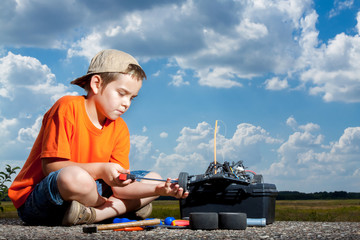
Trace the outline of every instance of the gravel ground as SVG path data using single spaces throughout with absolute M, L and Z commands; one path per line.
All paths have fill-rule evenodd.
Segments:
M 216 230 L 208 231 L 184 229 L 172 229 L 158 228 L 153 230 L 132 232 L 105 231 L 89 234 L 83 232 L 83 226 L 65 227 L 25 226 L 21 220 L 17 219 L 0 219 L 0 239 L 64 239 L 68 240 L 77 239 L 164 239 L 254 239 L 360 239 L 360 222 L 293 222 L 279 221 L 265 227 L 249 227 L 245 230 Z

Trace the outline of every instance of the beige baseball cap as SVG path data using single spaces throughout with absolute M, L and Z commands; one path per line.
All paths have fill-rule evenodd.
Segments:
M 133 64 L 141 67 L 134 57 L 129 54 L 122 51 L 117 50 L 113 49 L 107 49 L 101 51 L 94 56 L 91 61 L 88 69 L 87 74 L 72 81 L 71 83 L 79 86 L 84 87 L 87 81 L 87 76 L 98 73 L 113 72 L 124 73 L 127 71 L 129 64 Z

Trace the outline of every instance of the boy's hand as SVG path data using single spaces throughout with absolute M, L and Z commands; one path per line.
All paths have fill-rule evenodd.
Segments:
M 171 196 L 179 199 L 182 198 L 186 198 L 189 194 L 189 192 L 184 192 L 184 189 L 180 187 L 178 183 L 171 183 L 171 178 L 167 178 L 166 182 L 161 184 L 157 185 L 155 190 L 157 195 L 162 196 Z
M 125 186 L 129 184 L 134 181 L 130 179 L 123 181 L 119 180 L 119 175 L 122 173 L 130 173 L 130 170 L 127 170 L 121 167 L 119 164 L 115 163 L 106 163 L 105 165 L 104 163 L 103 174 L 102 179 L 110 186 Z

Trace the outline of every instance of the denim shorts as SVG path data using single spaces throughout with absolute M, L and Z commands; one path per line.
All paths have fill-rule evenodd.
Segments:
M 69 206 L 69 202 L 64 201 L 61 196 L 58 189 L 57 184 L 57 178 L 61 169 L 51 173 L 46 177 L 42 181 L 36 185 L 34 189 L 28 197 L 24 204 L 18 209 L 18 214 L 21 219 L 26 223 L 30 225 L 61 225 L 62 220 L 65 212 Z M 106 197 L 110 197 L 112 194 L 111 187 L 106 184 L 103 180 L 96 180 L 97 188 L 100 195 Z M 143 177 L 151 171 L 143 171 L 139 170 L 130 172 L 138 177 Z

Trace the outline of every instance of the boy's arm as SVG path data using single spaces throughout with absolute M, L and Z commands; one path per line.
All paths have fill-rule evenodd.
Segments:
M 184 191 L 184 189 L 180 187 L 177 183 L 172 183 L 169 177 L 165 183 L 156 184 L 137 182 L 136 181 L 124 187 L 113 187 L 112 189 L 115 197 L 122 199 L 134 199 L 150 197 L 157 196 L 171 196 L 179 199 L 187 197 L 189 193 Z
M 67 159 L 59 158 L 42 158 L 42 169 L 45 176 L 54 171 L 56 171 L 65 167 L 72 166 L 77 166 L 85 170 L 94 179 L 103 179 L 108 185 L 113 186 L 120 185 L 118 184 L 122 182 L 118 180 L 119 173 L 129 173 L 129 170 L 122 168 L 119 164 L 115 163 L 105 162 L 83 163 L 72 162 Z
M 59 158 L 42 158 L 42 167 L 44 175 L 46 176 L 52 172 L 53 172 L 68 166 L 78 166 L 82 168 L 88 172 L 95 180 L 98 176 L 97 172 L 101 167 L 101 163 L 78 163 L 67 160 L 69 159 Z

